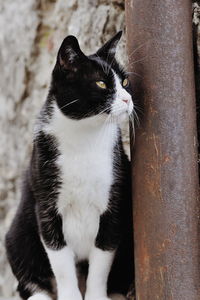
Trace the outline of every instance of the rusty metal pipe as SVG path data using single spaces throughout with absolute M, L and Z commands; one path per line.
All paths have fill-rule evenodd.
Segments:
M 200 237 L 198 227 L 199 214 L 198 191 L 197 148 L 195 106 L 195 95 L 192 44 L 192 9 L 190 0 L 169 0 L 165 1 L 151 0 L 126 0 L 127 45 L 129 58 L 129 68 L 132 73 L 132 83 L 134 90 L 134 98 L 139 99 L 143 106 L 143 111 L 140 128 L 137 130 L 135 148 L 133 155 L 133 185 L 134 219 L 135 262 L 136 280 L 136 300 L 200 300 L 200 280 L 199 247 Z

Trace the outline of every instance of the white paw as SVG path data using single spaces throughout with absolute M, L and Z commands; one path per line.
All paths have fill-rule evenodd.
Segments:
M 58 300 L 83 300 L 82 296 L 79 296 L 72 294 L 68 295 L 64 296 L 66 297 L 58 298 Z
M 82 296 L 80 292 L 81 291 L 68 291 L 63 295 L 59 297 L 58 295 L 58 300 L 83 300 Z
M 111 298 L 105 297 L 86 297 L 85 300 L 113 300 Z
M 41 293 L 37 293 L 28 298 L 28 300 L 51 300 L 51 299 L 47 294 L 40 292 Z
M 95 300 L 111 300 L 111 298 L 105 297 L 102 297 L 97 299 Z
M 111 298 L 105 297 L 101 297 L 96 299 L 94 300 L 113 300 Z

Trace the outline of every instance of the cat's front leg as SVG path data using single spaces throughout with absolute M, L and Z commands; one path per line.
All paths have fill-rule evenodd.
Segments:
M 82 296 L 79 290 L 78 286 L 78 282 L 76 274 L 76 270 L 73 251 L 67 246 L 66 246 L 59 250 L 52 250 L 46 247 L 46 251 L 48 255 L 54 274 L 56 278 L 57 286 L 57 299 L 60 300 L 82 300 Z
M 76 273 L 75 258 L 74 252 L 72 250 L 67 244 L 65 240 L 62 228 L 62 220 L 61 216 L 57 213 L 56 206 L 52 205 L 52 201 L 39 202 L 38 209 L 38 218 L 41 235 L 43 243 L 45 249 L 53 272 L 56 280 L 57 288 L 57 300 L 82 300 L 82 296 L 79 290 L 78 285 L 78 281 Z
M 114 255 L 115 251 L 105 251 L 100 249 L 96 247 L 94 247 L 91 252 L 90 254 L 89 261 L 89 271 L 87 281 L 87 286 L 86 291 L 85 300 L 109 300 L 111 299 L 107 297 L 107 281 L 108 277 L 114 257 Z

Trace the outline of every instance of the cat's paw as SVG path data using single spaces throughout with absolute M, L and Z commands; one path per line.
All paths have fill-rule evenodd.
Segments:
M 101 297 L 99 298 L 94 299 L 96 300 L 113 300 L 111 298 L 105 297 Z
M 28 300 L 51 300 L 51 299 L 47 294 L 40 292 L 41 293 L 36 293 L 36 294 L 29 297 Z
M 81 295 L 69 294 L 69 295 L 64 296 L 66 297 L 59 299 L 58 297 L 58 300 L 83 300 L 82 296 Z
M 113 300 L 111 298 L 105 297 L 85 297 L 85 300 Z
M 59 297 L 58 295 L 58 300 L 83 300 L 81 293 L 78 291 L 69 291 L 67 292 L 63 295 Z
M 58 298 L 58 300 L 83 300 L 82 296 L 78 295 L 70 294 L 68 295 L 64 296 L 66 297 Z
M 97 299 L 95 300 L 111 300 L 111 298 L 105 297 L 102 297 Z

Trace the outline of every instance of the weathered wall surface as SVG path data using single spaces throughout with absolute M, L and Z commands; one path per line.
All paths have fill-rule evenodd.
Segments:
M 5 298 L 15 295 L 16 284 L 6 260 L 5 251 L 3 246 L 5 233 L 15 212 L 20 196 L 20 188 L 22 175 L 27 165 L 31 149 L 31 144 L 34 119 L 46 97 L 51 71 L 54 63 L 56 52 L 63 38 L 70 33 L 78 37 L 83 50 L 88 54 L 94 52 L 104 41 L 108 39 L 117 31 L 124 28 L 124 0 L 118 0 L 113 1 L 105 0 L 15 0 L 0 0 L 0 68 L 1 72 L 0 81 L 0 130 L 1 134 L 0 159 L 0 174 L 1 178 L 0 185 L 0 296 Z M 124 41 L 122 41 L 119 48 L 119 55 L 124 61 Z

